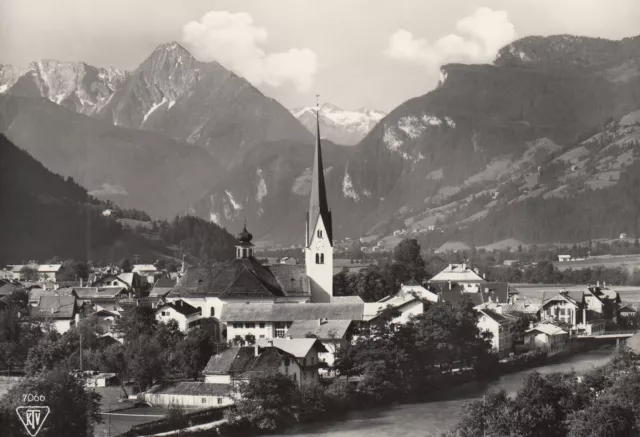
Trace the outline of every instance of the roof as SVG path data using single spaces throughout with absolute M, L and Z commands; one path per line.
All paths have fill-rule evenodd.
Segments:
M 42 264 L 44 265 L 40 265 L 37 267 L 37 271 L 41 273 L 53 272 L 57 272 L 62 268 L 62 264 Z
M 548 303 L 560 300 L 564 300 L 572 304 L 577 307 L 581 307 L 584 299 L 584 291 L 570 290 L 568 291 L 563 291 L 549 295 L 545 292 L 543 293 L 542 306 L 543 307 Z
M 320 340 L 325 340 L 342 339 L 345 335 L 352 322 L 349 320 L 328 320 L 321 323 L 316 320 L 299 320 L 293 322 L 287 331 L 287 335 L 296 338 L 306 338 L 308 334 L 313 334 Z
M 318 338 L 277 338 L 269 339 L 261 338 L 256 341 L 257 346 L 266 347 L 273 346 L 292 355 L 297 358 L 303 358 L 307 356 L 311 349 L 315 347 L 317 352 L 327 352 L 327 350 Z
M 159 306 L 156 310 L 156 312 L 162 309 L 167 307 L 171 308 L 175 311 L 187 317 L 202 311 L 194 307 L 186 302 L 182 300 L 178 300 L 176 301 L 169 302 Z
M 133 272 L 148 271 L 152 271 L 156 272 L 157 268 L 153 265 L 149 264 L 137 264 L 133 266 L 132 271 Z
M 179 383 L 167 384 L 160 384 L 152 387 L 146 391 L 146 394 L 180 395 L 205 396 L 228 396 L 231 387 L 227 384 L 219 384 L 200 382 L 177 382 Z
M 123 293 L 127 294 L 127 291 L 125 287 L 73 287 L 72 292 L 80 299 L 98 299 L 102 298 L 109 299 L 114 299 Z
M 6 296 L 10 295 L 16 291 L 18 291 L 24 289 L 20 286 L 11 283 L 7 283 L 1 286 L 0 287 L 0 296 Z
M 245 377 L 254 372 L 273 372 L 277 371 L 281 360 L 283 356 L 293 356 L 274 347 L 261 348 L 257 346 L 248 346 L 244 347 L 234 347 L 227 349 L 220 354 L 213 355 L 208 362 L 203 372 L 204 375 L 224 375 L 228 374 L 234 377 L 242 376 Z M 255 357 L 255 348 L 258 347 L 259 356 Z
M 176 285 L 178 279 L 162 277 L 157 280 L 154 284 L 150 292 L 149 296 L 158 297 L 164 296 L 173 289 Z
M 32 315 L 42 317 L 50 317 L 56 319 L 66 319 L 73 318 L 75 314 L 76 304 L 76 300 L 75 296 L 41 296 L 37 307 L 32 308 Z
M 288 276 L 286 271 L 279 273 L 280 282 L 276 277 L 270 268 L 261 264 L 253 257 L 247 258 L 237 258 L 228 263 L 211 267 L 190 268 L 183 277 L 179 279 L 176 285 L 170 292 L 170 297 L 218 297 L 222 299 L 272 298 L 285 296 L 281 283 L 297 276 Z M 284 267 L 297 267 L 284 265 Z
M 422 286 L 421 284 L 417 282 L 413 277 L 406 282 L 402 284 L 402 287 L 407 287 Z
M 637 310 L 632 308 L 628 306 L 624 306 L 618 310 L 618 313 L 632 312 L 637 313 Z
M 325 227 L 330 246 L 332 246 L 332 225 L 331 212 L 328 206 L 327 196 L 325 184 L 319 121 L 319 115 L 316 113 L 316 142 L 314 152 L 314 159 L 312 171 L 311 189 L 307 223 L 307 242 L 311 245 L 312 237 L 312 233 L 315 231 L 319 217 L 321 217 Z
M 364 302 L 360 296 L 332 296 L 331 299 L 331 303 L 342 304 L 364 304 Z
M 538 312 L 541 306 L 541 305 L 537 303 L 533 303 L 525 301 L 517 301 L 512 304 L 508 306 L 506 310 L 510 312 L 518 312 L 530 314 L 534 314 Z
M 287 264 L 276 264 L 269 267 L 269 268 L 285 295 L 286 294 L 301 293 L 310 294 L 310 280 L 306 273 L 306 269 L 304 264 L 289 265 Z
M 556 335 L 567 334 L 567 332 L 560 328 L 554 325 L 550 324 L 543 323 L 531 328 L 524 332 L 527 333 L 537 331 L 543 333 L 547 335 Z
M 481 309 L 480 312 L 495 321 L 501 325 L 503 325 L 508 324 L 512 322 L 512 319 L 510 318 L 493 311 L 485 308 L 486 309 Z
M 476 292 L 465 292 L 463 286 L 459 285 L 454 285 L 450 290 L 448 284 L 432 284 L 438 293 L 442 301 L 449 302 L 456 304 L 460 302 L 464 296 L 468 296 L 475 306 L 490 302 L 507 303 L 509 298 L 508 293 L 508 283 L 483 283 L 480 287 L 480 291 Z
M 93 281 L 93 285 L 100 283 L 107 278 L 115 278 L 126 284 L 130 287 L 132 286 L 134 278 L 137 273 L 131 272 L 127 272 L 123 273 L 116 274 L 110 273 L 104 275 L 97 278 Z
M 449 264 L 446 268 L 433 277 L 429 282 L 456 282 L 460 283 L 467 282 L 485 282 L 485 280 L 476 272 L 465 264 Z
M 307 303 L 303 304 L 293 303 L 270 304 L 260 303 L 230 303 L 223 306 L 221 317 L 221 322 L 272 321 L 281 321 L 281 322 L 301 320 L 317 320 L 324 318 L 331 320 L 362 320 L 364 308 L 364 304 L 318 303 Z

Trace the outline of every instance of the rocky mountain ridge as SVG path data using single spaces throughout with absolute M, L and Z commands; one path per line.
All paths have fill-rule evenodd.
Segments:
M 327 139 L 337 144 L 350 146 L 355 145 L 365 137 L 373 128 L 387 113 L 378 110 L 367 108 L 361 108 L 354 110 L 344 110 L 334 105 L 327 103 L 320 105 L 320 125 L 323 139 Z M 310 132 L 315 134 L 316 124 L 316 107 L 309 106 L 304 108 L 295 108 L 291 112 Z

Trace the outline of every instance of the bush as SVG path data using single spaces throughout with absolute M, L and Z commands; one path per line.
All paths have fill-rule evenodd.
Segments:
M 499 363 L 499 368 L 502 373 L 509 373 L 543 365 L 547 360 L 547 355 L 544 351 L 534 350 L 507 358 L 505 361 Z

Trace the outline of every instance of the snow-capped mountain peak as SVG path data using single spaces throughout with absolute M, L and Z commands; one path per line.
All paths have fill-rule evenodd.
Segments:
M 354 110 L 344 110 L 330 103 L 323 103 L 320 107 L 320 116 L 321 130 L 324 137 L 338 144 L 347 145 L 354 145 L 367 135 L 380 120 L 386 116 L 386 113 L 375 109 L 365 108 L 361 108 Z M 293 114 L 310 132 L 315 133 L 315 128 L 316 106 L 292 109 Z

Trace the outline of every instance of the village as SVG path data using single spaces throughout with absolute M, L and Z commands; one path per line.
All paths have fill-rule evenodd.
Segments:
M 63 281 L 64 265 L 31 263 L 11 265 L 0 271 L 0 311 L 8 306 L 12 295 L 22 290 L 27 292 L 30 322 L 63 336 L 90 319 L 101 344 L 118 347 L 132 341 L 122 326 L 122 319 L 135 320 L 143 314 L 151 315 L 153 330 L 165 329 L 187 337 L 191 331 L 205 328 L 208 341 L 218 349 L 191 372 L 195 377 L 179 380 L 155 379 L 151 374 L 144 386 L 133 384 L 129 393 L 123 388 L 131 381 L 118 381 L 118 372 L 105 372 L 93 367 L 90 359 L 80 357 L 79 368 L 73 370 L 86 386 L 96 389 L 121 385 L 123 405 L 142 404 L 153 407 L 179 407 L 191 411 L 220 411 L 236 404 L 242 396 L 241 387 L 255 376 L 278 373 L 289 378 L 300 388 L 310 384 L 350 378 L 343 362 L 345 351 L 365 337 L 380 335 L 386 328 L 397 331 L 442 308 L 473 308 L 475 327 L 500 363 L 517 363 L 520 356 L 561 357 L 598 340 L 618 342 L 634 335 L 638 321 L 637 311 L 623 304 L 618 292 L 602 283 L 562 287 L 543 287 L 541 301 L 535 302 L 522 295 L 518 284 L 486 281 L 486 274 L 466 263 L 452 263 L 428 280 L 407 279 L 391 294 L 376 301 L 366 301 L 359 295 L 334 295 L 334 246 L 331 211 L 328 204 L 324 182 L 320 134 L 318 126 L 310 199 L 304 237 L 304 261 L 285 256 L 280 259 L 258 260 L 247 225 L 238 233 L 235 259 L 213 265 L 189 265 L 183 260 L 179 270 L 172 273 L 153 264 L 114 265 L 91 269 L 86 281 Z M 471 370 L 467 360 L 478 360 L 477 356 L 453 357 L 433 367 L 446 374 Z M 211 423 L 218 424 L 225 421 L 218 416 Z

